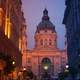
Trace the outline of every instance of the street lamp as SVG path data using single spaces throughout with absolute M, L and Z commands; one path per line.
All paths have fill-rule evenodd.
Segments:
M 15 63 L 14 59 L 12 62 L 12 66 L 15 68 L 16 61 Z M 12 79 L 14 79 L 14 70 L 12 73 Z
M 15 65 L 15 61 L 12 61 L 12 64 Z
M 46 64 L 44 67 L 44 70 L 48 70 L 48 66 Z
M 69 65 L 66 65 L 66 69 L 70 68 L 69 67 Z
M 65 72 L 69 72 L 69 65 L 67 65 L 66 64 L 65 69 L 66 67 Z
M 26 68 L 24 66 L 23 71 L 26 71 Z

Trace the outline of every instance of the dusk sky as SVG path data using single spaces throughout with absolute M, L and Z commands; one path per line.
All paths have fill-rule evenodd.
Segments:
M 65 0 L 22 0 L 22 5 L 23 9 L 22 7 L 24 14 L 24 16 L 26 20 L 27 29 L 28 41 L 28 48 L 33 48 L 34 46 L 34 34 L 36 30 L 37 26 L 41 20 L 43 15 L 43 11 L 46 7 L 47 8 L 49 17 L 50 17 L 50 21 L 55 25 L 55 28 L 57 33 L 58 39 L 57 37 L 58 48 L 63 49 L 65 48 L 65 43 L 64 45 L 65 39 L 65 35 L 66 31 L 65 33 L 65 27 L 62 23 L 65 9 Z

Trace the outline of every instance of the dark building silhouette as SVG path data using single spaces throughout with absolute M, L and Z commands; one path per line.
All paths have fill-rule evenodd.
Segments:
M 63 21 L 63 24 L 65 24 L 66 30 L 67 44 L 67 50 L 68 56 L 69 66 L 75 69 L 79 69 L 78 68 L 80 61 L 79 62 L 80 56 L 80 0 L 66 0 L 65 2 L 66 8 Z

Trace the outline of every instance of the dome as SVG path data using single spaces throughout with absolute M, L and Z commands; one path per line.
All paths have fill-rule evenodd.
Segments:
M 51 30 L 52 32 L 56 32 L 55 29 L 55 27 L 49 19 L 48 12 L 46 8 L 43 12 L 43 14 L 42 21 L 38 24 L 37 29 L 36 33 L 37 32 L 39 32 L 41 30 Z

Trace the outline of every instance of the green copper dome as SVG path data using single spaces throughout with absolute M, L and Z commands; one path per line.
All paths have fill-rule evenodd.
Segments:
M 52 32 L 56 32 L 55 29 L 55 27 L 49 19 L 48 12 L 46 8 L 43 12 L 43 14 L 42 21 L 38 24 L 37 29 L 36 33 L 37 32 L 39 32 L 41 30 L 46 30 L 44 31 L 48 30 L 51 30 Z

